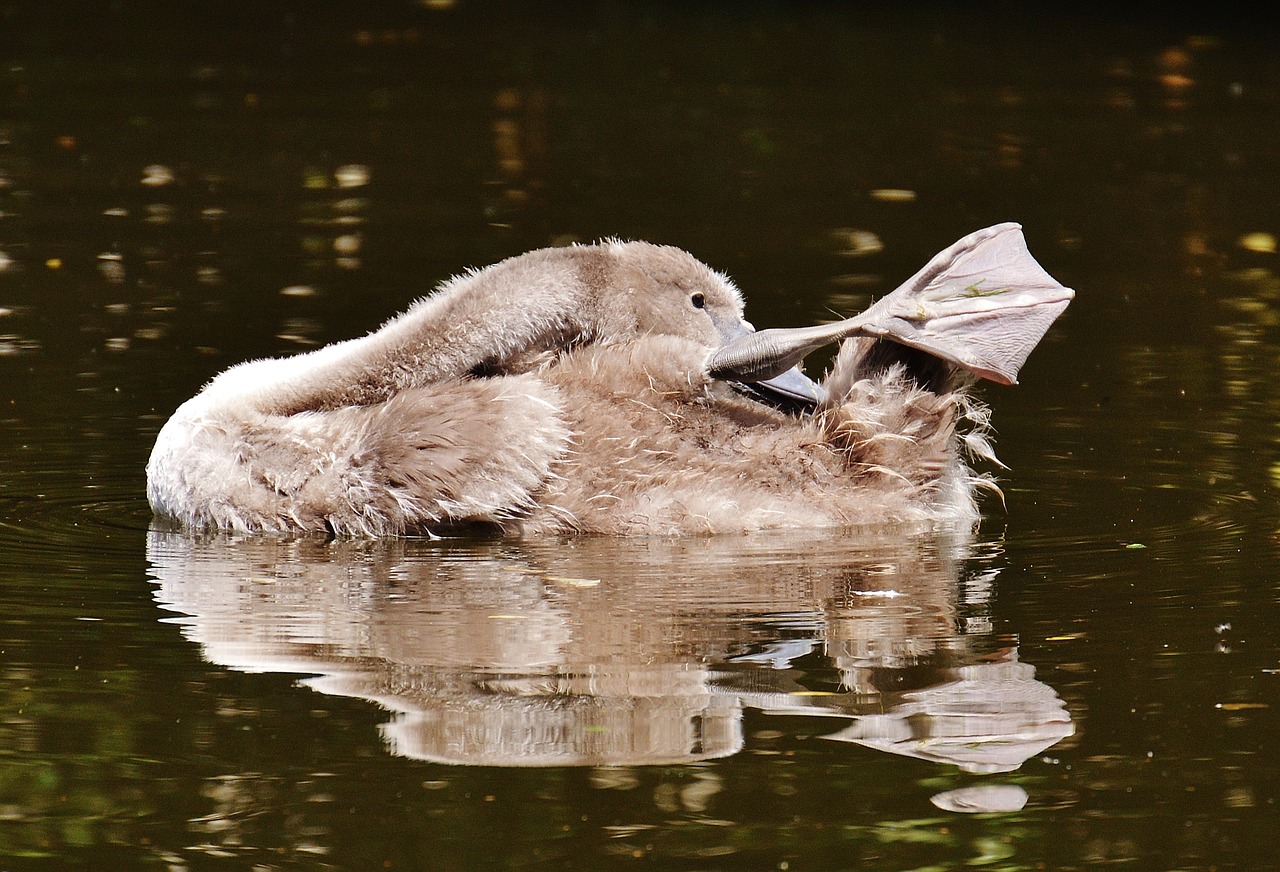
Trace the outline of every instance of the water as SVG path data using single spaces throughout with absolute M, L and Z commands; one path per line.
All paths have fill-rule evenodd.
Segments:
M 1266 29 L 1225 17 L 1147 19 L 1004 7 L 656 6 L 604 3 L 577 9 L 410 2 L 308 8 L 273 4 L 9 3 L 0 9 L 0 868 L 429 868 L 892 869 L 995 868 L 1277 868 L 1278 511 L 1276 234 L 1280 234 L 1279 69 Z M 802 324 L 857 311 L 963 233 L 1004 219 L 1021 221 L 1037 259 L 1080 295 L 1009 389 L 990 388 L 1005 493 L 976 533 L 763 536 L 689 541 L 333 542 L 179 535 L 151 529 L 141 469 L 161 421 L 218 370 L 245 358 L 296 351 L 370 330 L 447 275 L 537 246 L 614 235 L 679 244 L 736 279 L 757 325 Z

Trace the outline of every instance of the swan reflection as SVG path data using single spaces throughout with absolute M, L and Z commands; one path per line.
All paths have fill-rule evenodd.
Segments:
M 394 714 L 382 730 L 389 749 L 397 755 L 454 764 L 513 766 L 658 764 L 695 761 L 731 755 L 743 747 L 743 708 L 832 719 L 832 739 L 983 772 L 1008 771 L 1072 733 L 1072 721 L 1060 697 L 1017 658 L 1016 648 L 991 634 L 988 600 L 994 570 L 973 565 L 964 535 L 943 534 L 840 538 L 829 534 L 663 540 L 576 539 L 562 542 L 331 541 L 158 531 L 149 533 L 148 558 L 159 602 L 210 662 L 246 672 L 297 672 L 316 691 L 375 701 Z

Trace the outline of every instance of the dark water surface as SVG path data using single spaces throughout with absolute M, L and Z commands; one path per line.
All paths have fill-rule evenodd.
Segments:
M 1280 544 L 1280 277 L 1280 57 L 1271 28 L 1245 21 L 1087 15 L 1008 5 L 528 5 L 457 3 L 0 3 L 0 869 L 550 868 L 623 869 L 1279 868 Z M 371 329 L 447 276 L 537 246 L 616 235 L 678 244 L 736 279 L 757 325 L 806 324 L 859 310 L 968 230 L 1016 219 L 1041 263 L 1080 294 L 1010 389 L 990 388 L 1007 506 L 991 500 L 978 533 L 755 536 L 684 541 L 336 542 L 197 536 L 151 531 L 142 469 L 159 424 L 214 373 L 241 359 L 301 350 Z

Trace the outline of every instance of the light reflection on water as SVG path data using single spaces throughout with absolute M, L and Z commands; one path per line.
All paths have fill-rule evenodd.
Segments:
M 1070 716 L 1056 694 L 1017 658 L 1016 643 L 992 636 L 988 607 L 995 569 L 977 574 L 966 565 L 968 538 L 955 532 L 933 536 L 780 536 L 633 542 L 595 539 L 549 544 L 458 545 L 324 543 L 306 539 L 238 538 L 152 531 L 147 554 L 161 606 L 187 616 L 174 619 L 209 661 L 241 670 L 315 674 L 303 683 L 322 692 L 372 700 L 394 713 L 383 731 L 389 750 L 402 756 L 455 764 L 515 766 L 672 764 L 721 757 L 743 750 L 742 709 L 829 719 L 828 738 L 956 766 L 973 773 L 1007 772 L 1072 733 Z

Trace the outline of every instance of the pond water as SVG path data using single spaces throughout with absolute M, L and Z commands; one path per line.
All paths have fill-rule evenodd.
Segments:
M 1280 544 L 1280 289 L 1275 248 L 1280 229 L 1280 58 L 1269 30 L 1249 21 L 1085 15 L 1008 5 L 757 4 L 532 6 L 440 0 L 362 4 L 0 2 L 0 868 L 849 869 L 1279 868 Z M 1009 389 L 990 387 L 1005 502 L 987 500 L 980 529 L 650 540 L 335 542 L 184 534 L 152 529 L 142 469 L 160 423 L 217 371 L 243 359 L 294 352 L 370 330 L 448 276 L 534 247 L 615 236 L 678 244 L 736 279 L 757 325 L 807 324 L 858 311 L 964 233 L 1003 220 L 1021 221 L 1036 258 L 1079 295 Z

